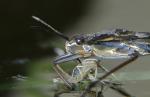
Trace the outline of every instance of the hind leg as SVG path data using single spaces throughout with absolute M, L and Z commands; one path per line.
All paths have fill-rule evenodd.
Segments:
M 136 53 L 131 55 L 133 56 L 132 57 L 124 62 L 115 67 L 105 74 L 99 78 L 98 79 L 98 80 L 90 83 L 82 94 L 81 97 L 86 97 L 84 95 L 89 91 L 90 91 L 92 87 L 93 87 L 102 80 L 104 79 L 113 73 L 117 71 L 125 66 L 130 63 L 134 61 L 138 58 L 138 54 Z M 130 96 L 129 95 L 129 97 L 130 97 Z M 131 97 L 132 97 L 132 96 L 131 95 Z
M 124 88 L 119 85 L 113 85 L 109 87 L 114 90 L 125 97 L 136 97 L 127 92 Z

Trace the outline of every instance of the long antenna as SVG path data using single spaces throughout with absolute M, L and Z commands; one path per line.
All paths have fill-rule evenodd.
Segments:
M 41 23 L 52 30 L 58 35 L 68 41 L 69 41 L 69 37 L 65 36 L 65 35 L 54 28 L 50 25 L 46 23 L 46 22 L 39 18 L 35 16 L 32 16 L 32 18 Z

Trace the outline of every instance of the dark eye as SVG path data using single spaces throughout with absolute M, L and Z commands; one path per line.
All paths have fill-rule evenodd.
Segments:
M 82 45 L 82 40 L 80 39 L 76 39 L 76 43 L 80 45 L 81 43 Z
M 84 43 L 84 37 L 80 35 L 81 36 L 76 36 L 75 40 L 78 45 L 80 45 Z

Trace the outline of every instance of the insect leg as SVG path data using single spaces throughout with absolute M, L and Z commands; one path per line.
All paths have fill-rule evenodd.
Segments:
M 104 84 L 105 86 L 104 82 L 100 82 L 100 84 L 101 90 L 97 92 L 97 96 L 95 97 L 104 97 L 103 93 L 104 89 Z
M 110 88 L 114 90 L 120 94 L 126 97 L 136 97 L 134 96 L 133 96 L 130 94 L 123 88 L 119 85 L 111 85 Z
M 56 58 L 53 63 L 54 63 L 53 67 L 56 72 L 59 76 L 66 84 L 69 88 L 72 88 L 72 84 L 67 80 L 71 78 L 71 76 L 67 73 L 59 66 L 60 64 L 61 63 L 69 61 L 78 59 L 78 58 L 82 56 L 75 54 L 65 54 L 67 55 L 63 55 Z
M 58 75 L 65 83 L 68 87 L 70 89 L 74 88 L 72 86 L 72 84 L 66 79 L 69 79 L 71 76 L 67 73 L 58 65 L 53 65 L 53 68 Z
M 77 83 L 83 80 L 83 79 L 94 80 L 96 79 L 97 71 L 96 60 L 94 59 L 85 59 L 80 61 L 82 62 L 76 66 L 73 70 L 72 74 L 72 78 L 70 79 L 69 80 L 74 83 Z
M 81 57 L 83 57 L 81 55 L 77 54 L 65 54 L 67 55 L 58 56 L 53 62 L 54 64 L 58 64 L 69 61 L 76 60 Z
M 115 72 L 122 68 L 128 64 L 134 61 L 138 58 L 138 54 L 136 53 L 131 55 L 133 56 L 132 57 L 126 61 L 115 67 L 108 72 L 104 75 L 102 77 L 98 78 L 98 80 L 90 83 L 89 85 L 82 94 L 81 97 L 85 97 L 85 95 L 88 91 L 92 90 L 90 89 L 96 85 L 96 84 L 110 75 Z
M 110 71 L 106 68 L 101 64 L 101 66 L 98 62 L 97 65 L 97 66 L 107 73 L 108 72 Z M 111 75 L 114 79 L 115 77 L 115 80 L 119 80 L 118 79 L 114 73 L 112 73 Z

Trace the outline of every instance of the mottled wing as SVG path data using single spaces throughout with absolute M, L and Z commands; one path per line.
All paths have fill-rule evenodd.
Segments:
M 147 41 L 147 38 L 149 41 L 150 37 L 150 32 L 137 32 L 121 29 L 114 29 L 116 30 L 112 30 L 104 32 L 99 32 L 91 34 L 88 34 L 83 36 L 85 40 L 86 43 L 91 44 L 95 44 L 95 43 L 103 41 L 103 42 L 107 41 L 105 42 L 112 41 L 133 41 L 137 40 L 140 41 L 138 40 L 143 41 Z

